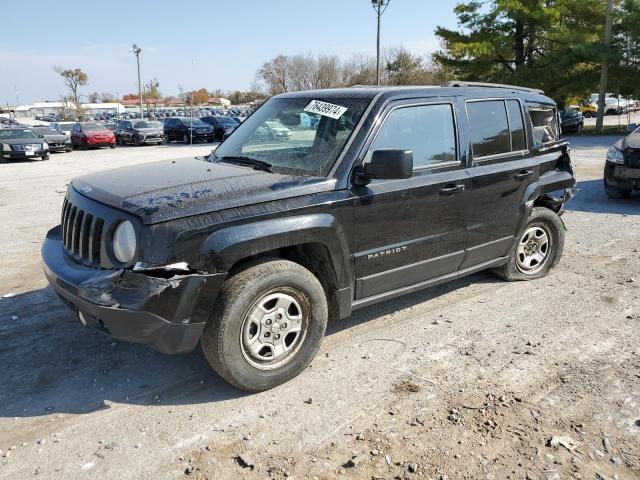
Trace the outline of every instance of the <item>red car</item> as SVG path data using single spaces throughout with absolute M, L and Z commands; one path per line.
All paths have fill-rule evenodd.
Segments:
M 70 135 L 73 148 L 97 148 L 103 146 L 108 146 L 115 149 L 116 141 L 115 134 L 104 125 L 97 122 L 79 122 L 74 124 Z

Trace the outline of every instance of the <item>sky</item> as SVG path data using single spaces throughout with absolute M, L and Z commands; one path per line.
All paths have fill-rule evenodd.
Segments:
M 212 90 L 249 89 L 260 66 L 278 54 L 336 54 L 344 58 L 356 53 L 375 54 L 376 17 L 369 0 L 182 0 L 120 0 L 73 2 L 42 0 L 0 0 L 3 27 L 0 45 L 0 103 L 27 104 L 47 100 L 58 100 L 66 91 L 61 79 L 53 70 L 53 66 L 80 67 L 88 74 L 89 82 L 82 93 L 107 92 L 120 96 L 138 90 L 135 57 L 129 50 L 134 42 L 141 47 L 141 74 L 143 82 L 157 77 L 162 95 L 178 95 L 178 84 L 186 90 L 203 87 Z M 458 0 L 392 0 L 382 20 L 382 46 L 403 45 L 416 54 L 426 55 L 437 49 L 438 43 L 433 31 L 437 25 L 456 27 L 456 20 L 453 9 Z

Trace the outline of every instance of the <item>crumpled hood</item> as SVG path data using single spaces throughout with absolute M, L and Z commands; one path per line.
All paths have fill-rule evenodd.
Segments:
M 336 180 L 323 177 L 310 177 L 275 174 L 240 166 L 221 163 L 212 163 L 199 159 L 190 158 L 172 161 L 157 162 L 122 168 L 81 176 L 71 181 L 71 187 L 88 198 L 138 216 L 146 224 L 151 224 L 231 208 L 332 190 Z

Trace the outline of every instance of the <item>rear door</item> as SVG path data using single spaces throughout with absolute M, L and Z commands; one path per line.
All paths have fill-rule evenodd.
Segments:
M 454 102 L 425 100 L 418 103 L 414 101 L 392 104 L 383 116 L 384 121 L 366 150 L 365 163 L 374 151 L 387 148 L 412 150 L 414 158 L 413 178 L 400 180 L 373 180 L 369 185 L 352 187 L 357 197 L 355 209 L 355 248 L 356 300 L 380 295 L 456 271 L 463 259 L 466 239 L 466 212 L 471 185 L 469 176 L 459 157 L 459 143 L 456 125 L 457 109 Z
M 470 205 L 469 229 L 467 243 L 467 254 L 460 269 L 471 267 L 507 255 L 513 245 L 526 211 L 524 202 L 525 192 L 531 184 L 537 181 L 540 173 L 538 165 L 529 148 L 529 141 L 524 119 L 522 102 L 519 98 L 470 100 L 465 103 L 470 132 L 472 163 L 472 201 Z

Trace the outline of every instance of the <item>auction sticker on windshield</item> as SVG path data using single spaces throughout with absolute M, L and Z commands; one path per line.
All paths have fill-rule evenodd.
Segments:
M 337 105 L 317 100 L 312 100 L 304 109 L 305 112 L 317 114 L 335 119 L 339 119 L 347 110 L 348 108 Z

